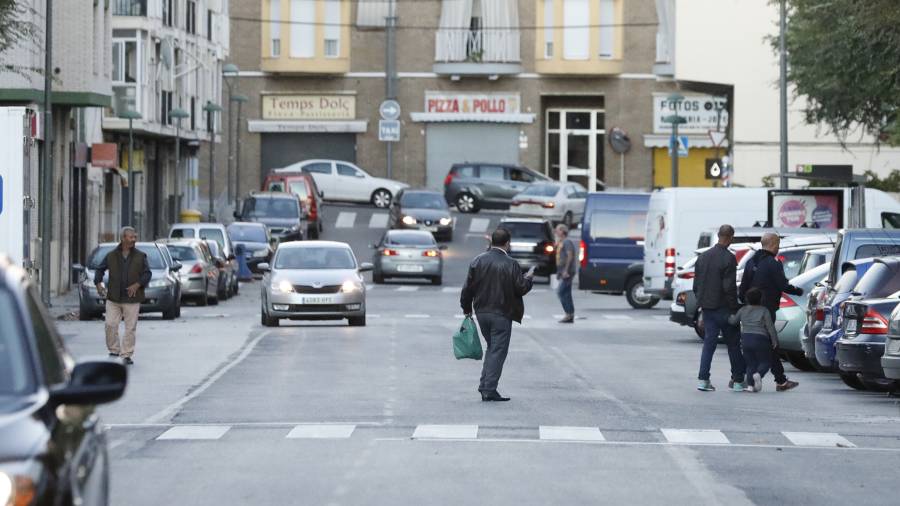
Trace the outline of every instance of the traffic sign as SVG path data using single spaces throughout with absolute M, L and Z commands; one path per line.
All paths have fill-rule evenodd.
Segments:
M 379 140 L 383 142 L 399 142 L 400 138 L 401 124 L 399 120 L 379 120 Z
M 688 156 L 689 144 L 687 136 L 680 136 L 677 138 L 678 152 L 678 156 L 683 158 Z M 668 152 L 670 157 L 672 156 L 673 147 L 676 142 L 675 136 L 671 136 L 670 140 Z
M 722 161 L 716 158 L 710 159 L 705 159 L 705 178 L 715 180 L 723 178 L 724 170 Z
M 726 132 L 722 132 L 713 130 L 709 130 L 708 134 L 715 148 L 716 147 L 720 147 L 724 142 L 727 136 Z
M 395 100 L 391 99 L 387 99 L 382 102 L 379 108 L 380 117 L 384 120 L 395 120 L 399 119 L 401 112 L 400 104 Z

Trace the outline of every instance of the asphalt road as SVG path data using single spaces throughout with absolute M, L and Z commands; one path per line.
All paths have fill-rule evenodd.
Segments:
M 562 310 L 546 284 L 526 296 L 526 320 L 514 328 L 511 349 L 499 390 L 513 399 L 508 403 L 482 403 L 476 390 L 481 362 L 454 360 L 449 339 L 460 322 L 458 295 L 468 261 L 486 246 L 484 236 L 497 224 L 500 214 L 460 215 L 446 259 L 444 287 L 412 282 L 377 285 L 368 291 L 368 326 L 350 329 L 344 322 L 285 323 L 275 330 L 259 326 L 259 282 L 242 284 L 240 296 L 214 307 L 186 307 L 178 320 L 168 323 L 152 316 L 142 318 L 127 394 L 122 400 L 101 409 L 110 440 L 114 505 L 368 504 L 851 504 L 897 504 L 900 457 L 900 404 L 884 395 L 850 391 L 836 376 L 787 370 L 801 387 L 788 393 L 776 393 L 771 378 L 766 378 L 764 392 L 756 395 L 727 392 L 728 365 L 724 348 L 717 353 L 712 375 L 719 392 L 703 393 L 694 390 L 700 347 L 691 330 L 669 323 L 664 305 L 649 311 L 632 311 L 622 297 L 576 293 L 577 322 L 567 327 L 555 323 Z M 382 213 L 366 207 L 328 207 L 324 238 L 349 242 L 363 262 L 383 230 Z M 60 322 L 61 330 L 75 356 L 105 355 L 102 322 Z

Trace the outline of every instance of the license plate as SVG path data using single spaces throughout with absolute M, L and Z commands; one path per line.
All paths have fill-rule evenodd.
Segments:
M 330 304 L 332 301 L 330 297 L 303 297 L 303 304 Z
M 825 317 L 823 325 L 824 328 L 831 328 L 832 316 L 830 312 L 825 314 Z
M 406 264 L 398 265 L 397 270 L 400 272 L 423 272 L 424 267 L 420 265 Z
M 520 252 L 529 253 L 533 251 L 536 245 L 534 244 L 517 244 L 513 243 L 510 248 L 511 252 Z
M 857 320 L 848 320 L 846 326 L 846 332 L 851 333 L 856 333 L 857 329 Z

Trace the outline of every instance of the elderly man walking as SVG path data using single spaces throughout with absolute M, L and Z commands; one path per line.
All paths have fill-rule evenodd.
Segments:
M 136 338 L 136 329 L 141 303 L 144 299 L 144 290 L 151 280 L 152 274 L 145 254 L 136 248 L 137 236 L 135 229 L 125 226 L 121 231 L 119 245 L 108 253 L 101 261 L 95 272 L 94 281 L 99 293 L 106 296 L 105 317 L 105 325 L 106 343 L 110 356 L 123 358 L 126 364 L 133 364 L 133 356 Z M 125 323 L 125 332 L 123 342 L 119 340 L 119 324 L 123 319 Z M 109 288 L 103 286 L 104 274 L 109 271 Z
M 731 380 L 728 385 L 735 391 L 744 391 L 745 365 L 741 350 L 739 329 L 728 322 L 729 316 L 737 311 L 738 307 L 736 279 L 737 260 L 729 249 L 734 237 L 734 230 L 732 226 L 725 224 L 718 229 L 718 243 L 700 255 L 696 263 L 693 290 L 702 313 L 705 332 L 701 358 L 697 389 L 701 391 L 716 391 L 710 380 L 710 371 L 713 356 L 717 346 L 720 332 L 724 335 L 731 366 Z
M 802 295 L 804 290 L 791 285 L 785 276 L 783 263 L 776 258 L 780 248 L 780 238 L 776 233 L 766 232 L 761 239 L 762 249 L 754 254 L 744 270 L 740 288 L 740 293 L 742 300 L 750 289 L 757 288 L 762 292 L 762 306 L 769 311 L 772 322 L 776 322 L 776 313 L 780 306 L 782 292 L 795 295 Z M 799 383 L 788 379 L 777 349 L 772 349 L 771 370 L 776 382 L 776 391 L 783 392 L 797 387 Z
M 563 224 L 558 224 L 555 229 L 555 235 L 557 240 L 556 247 L 556 254 L 557 278 L 559 282 L 557 289 L 557 295 L 563 308 L 565 315 L 558 323 L 573 323 L 575 318 L 574 311 L 574 304 L 572 294 L 572 288 L 574 276 L 576 272 L 577 253 L 574 245 L 568 238 L 568 230 L 567 226 Z
M 524 304 L 522 298 L 532 289 L 533 268 L 524 274 L 518 263 L 508 255 L 511 237 L 509 231 L 499 227 L 491 236 L 491 245 L 489 249 L 475 258 L 470 265 L 467 278 L 461 292 L 460 304 L 465 315 L 470 316 L 474 311 L 482 334 L 487 344 L 479 389 L 483 401 L 509 401 L 510 399 L 499 394 L 497 388 L 509 347 L 513 320 L 520 323 L 524 315 Z

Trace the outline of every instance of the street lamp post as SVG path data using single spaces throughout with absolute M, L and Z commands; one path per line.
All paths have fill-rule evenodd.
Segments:
M 134 211 L 134 185 L 133 150 L 133 121 L 142 119 L 141 113 L 130 109 L 123 112 L 119 117 L 128 120 L 129 139 L 128 156 L 127 154 L 128 166 L 128 190 L 124 196 L 123 215 L 124 225 L 135 226 Z
M 671 187 L 678 187 L 678 173 L 679 167 L 678 144 L 678 128 L 679 124 L 684 124 L 688 120 L 678 114 L 678 110 L 685 97 L 677 93 L 674 93 L 666 97 L 675 113 L 672 115 L 666 116 L 663 121 L 672 125 L 672 136 L 670 140 L 671 174 Z
M 240 69 L 234 63 L 229 63 L 224 65 L 222 69 L 223 79 L 228 89 L 228 98 L 229 102 L 227 123 L 228 123 L 227 167 L 227 202 L 231 203 L 232 199 L 236 192 L 232 187 L 236 188 L 234 165 L 234 131 L 232 105 L 234 96 L 233 81 Z
M 235 171 L 234 196 L 234 202 L 235 210 L 237 210 L 240 194 L 240 189 L 239 185 L 240 181 L 240 170 L 241 160 L 240 156 L 241 152 L 241 141 L 240 134 L 241 126 L 242 104 L 250 100 L 247 96 L 240 94 L 236 94 L 231 98 L 232 102 L 237 104 L 237 118 L 236 131 L 234 173 Z
M 176 195 L 182 183 L 186 185 L 186 177 L 183 179 L 180 169 L 180 128 L 182 119 L 189 117 L 189 115 L 185 110 L 178 108 L 174 108 L 168 115 L 175 120 L 176 125 L 175 148 L 175 163 L 176 185 Z M 181 203 L 179 203 L 180 208 Z
M 220 106 L 208 100 L 203 110 L 207 112 L 208 118 L 209 146 L 209 188 L 208 195 L 209 199 L 208 210 L 208 219 L 211 223 L 215 221 L 214 185 L 215 163 L 214 152 L 215 130 L 215 113 L 223 110 Z

